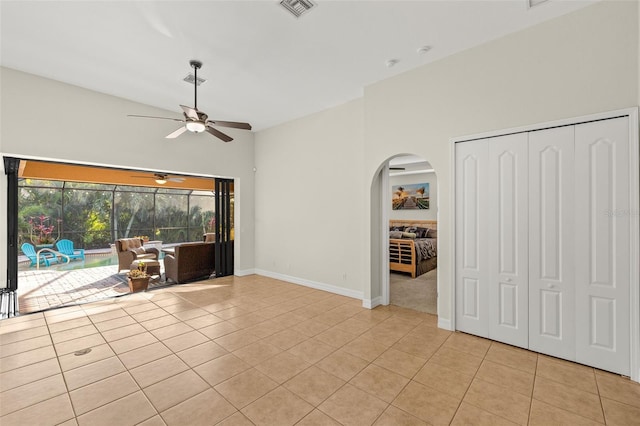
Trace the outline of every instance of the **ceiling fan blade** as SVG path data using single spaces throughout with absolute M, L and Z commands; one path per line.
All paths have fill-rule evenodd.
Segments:
M 186 127 L 183 126 L 165 137 L 166 138 L 176 138 L 187 130 Z
M 166 179 L 171 182 L 175 182 L 180 183 L 185 181 L 185 179 L 183 178 L 176 177 L 173 177 Z
M 195 120 L 199 120 L 198 114 L 197 113 L 197 109 L 183 105 L 180 105 L 184 112 L 186 116 L 190 118 Z
M 208 126 L 207 125 L 206 130 L 206 131 L 220 139 L 225 142 L 229 142 L 233 140 L 233 138 L 223 133 L 212 127 Z
M 238 122 L 225 121 L 213 120 L 209 120 L 208 123 L 210 123 L 214 125 L 226 127 L 235 128 L 247 130 L 251 130 L 252 126 L 248 123 Z
M 126 115 L 129 117 L 143 118 L 158 119 L 170 120 L 174 121 L 183 122 L 185 121 L 183 119 L 179 119 L 166 117 L 146 116 L 142 115 Z

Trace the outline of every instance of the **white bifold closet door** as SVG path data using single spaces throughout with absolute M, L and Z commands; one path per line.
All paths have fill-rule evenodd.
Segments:
M 489 302 L 489 294 L 486 288 L 489 276 L 489 253 L 486 247 L 490 211 L 487 197 L 488 177 L 488 141 L 485 139 L 455 144 L 456 170 L 456 240 L 456 326 L 460 330 L 488 338 Z
M 487 250 L 490 258 L 488 287 L 489 297 L 489 338 L 525 348 L 528 344 L 528 318 L 529 314 L 528 299 L 528 269 L 529 265 L 528 252 L 528 136 L 525 132 L 489 139 L 489 185 L 482 193 L 487 195 L 489 208 Z
M 575 126 L 575 212 L 574 216 L 575 238 L 576 361 L 625 375 L 630 375 L 630 327 L 630 220 L 629 117 L 623 117 Z
M 575 220 L 574 195 L 574 126 L 563 127 L 531 132 L 529 134 L 529 205 L 529 307 L 530 311 L 529 326 L 529 348 L 535 351 L 575 361 L 575 297 L 574 274 L 574 224 Z
M 476 140 L 456 144 L 456 328 L 462 331 L 630 376 L 630 304 L 638 301 L 630 301 L 631 251 L 630 159 L 629 116 Z

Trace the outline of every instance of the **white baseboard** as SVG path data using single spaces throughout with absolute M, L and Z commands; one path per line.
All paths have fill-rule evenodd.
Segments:
M 382 299 L 379 295 L 378 297 L 371 299 L 363 299 L 363 307 L 368 309 L 372 309 L 376 307 L 377 306 L 382 304 Z
M 290 276 L 274 272 L 260 269 L 255 269 L 255 274 L 264 276 L 296 284 L 345 296 L 361 300 L 363 299 L 363 293 L 360 291 L 344 288 L 328 284 L 309 280 L 292 276 Z
M 256 273 L 255 269 L 251 268 L 253 269 L 239 270 L 234 270 L 234 275 L 237 276 L 241 277 L 244 276 L 252 275 L 256 274 Z
M 438 318 L 438 327 L 447 330 L 454 331 L 452 327 L 451 320 L 439 317 Z

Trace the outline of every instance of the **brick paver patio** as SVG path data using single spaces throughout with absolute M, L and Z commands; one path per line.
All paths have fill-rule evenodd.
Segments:
M 57 270 L 53 267 L 40 269 L 32 268 L 18 273 L 18 292 L 19 310 L 21 314 L 30 313 L 63 306 L 67 306 L 92 302 L 129 293 L 126 275 L 127 271 L 117 272 L 117 265 L 110 265 L 83 269 L 63 270 Z M 166 284 L 160 281 L 150 283 L 150 288 Z M 161 272 L 165 271 L 161 261 Z

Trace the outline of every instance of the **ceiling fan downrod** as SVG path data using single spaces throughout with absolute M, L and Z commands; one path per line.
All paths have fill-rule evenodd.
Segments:
M 202 66 L 202 62 L 195 60 L 191 60 L 190 63 L 191 66 L 194 70 L 194 109 L 198 110 L 197 109 L 197 91 L 198 81 L 197 72 Z

